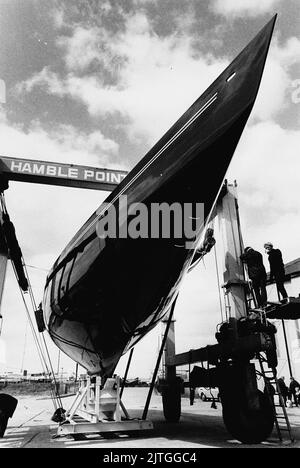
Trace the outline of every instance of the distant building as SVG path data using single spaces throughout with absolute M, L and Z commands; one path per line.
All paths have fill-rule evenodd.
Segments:
M 9 383 L 18 383 L 22 381 L 23 380 L 23 376 L 21 373 L 7 372 L 3 372 L 0 376 L 0 380 Z
M 300 319 L 298 320 L 285 320 L 285 326 L 287 339 L 293 376 L 300 382 Z M 285 344 L 282 323 L 281 319 L 273 321 L 277 329 L 277 334 L 275 335 L 277 346 L 278 368 L 278 376 L 285 376 L 285 380 L 288 385 L 289 381 L 289 377 L 290 377 Z M 300 258 L 285 264 L 285 287 L 289 296 L 296 297 L 300 296 Z M 276 283 L 268 281 L 267 290 L 268 296 L 268 300 L 273 301 L 278 301 Z

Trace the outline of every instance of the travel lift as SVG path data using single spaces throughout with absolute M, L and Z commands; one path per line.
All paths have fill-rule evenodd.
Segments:
M 159 385 L 162 395 L 164 415 L 167 421 L 176 422 L 180 420 L 182 380 L 176 376 L 176 367 L 201 363 L 201 366 L 195 366 L 189 374 L 189 380 L 190 398 L 193 405 L 195 387 L 218 387 L 222 406 L 224 424 L 230 433 L 241 442 L 250 444 L 263 442 L 271 434 L 275 423 L 279 439 L 283 441 L 283 431 L 287 432 L 289 440 L 294 441 L 285 406 L 278 383 L 276 370 L 277 360 L 275 336 L 276 327 L 266 319 L 281 319 L 288 320 L 300 318 L 300 298 L 289 298 L 287 303 L 269 303 L 265 309 L 258 309 L 252 289 L 245 279 L 244 267 L 240 259 L 243 249 L 236 192 L 236 183 L 232 185 L 225 184 L 217 202 L 215 212 L 223 226 L 225 257 L 224 282 L 223 287 L 226 312 L 226 318 L 216 334 L 217 343 L 175 355 L 175 339 L 173 314 L 172 310 L 167 321 L 167 325 L 158 360 L 164 352 L 165 378 L 160 380 Z M 263 378 L 264 391 L 258 390 L 257 378 Z
M 152 422 L 146 419 L 162 356 L 164 353 L 165 378 L 161 383 L 164 416 L 167 421 L 175 422 L 180 420 L 182 381 L 176 375 L 176 367 L 187 364 L 202 363 L 201 367 L 195 366 L 190 374 L 191 404 L 194 391 L 197 386 L 219 387 L 223 410 L 224 423 L 231 434 L 243 442 L 250 443 L 261 442 L 269 436 L 275 422 L 279 437 L 282 441 L 281 431 L 286 429 L 292 441 L 291 430 L 276 377 L 276 345 L 274 337 L 275 328 L 266 318 L 300 319 L 300 301 L 291 297 L 286 304 L 272 303 L 267 310 L 261 310 L 256 307 L 250 309 L 247 299 L 248 284 L 245 280 L 243 267 L 240 261 L 242 246 L 236 194 L 236 186 L 226 184 L 220 194 L 215 213 L 223 222 L 226 235 L 226 249 L 224 278 L 225 284 L 223 285 L 226 301 L 227 320 L 222 323 L 216 336 L 218 344 L 208 346 L 176 355 L 173 314 L 176 303 L 175 299 L 167 318 L 163 321 L 165 330 L 144 410 L 141 419 L 131 419 L 121 400 L 133 351 L 131 350 L 122 386 L 118 376 L 107 380 L 103 388 L 100 377 L 89 378 L 81 382 L 81 386 L 71 407 L 66 413 L 60 406 L 56 411 L 52 420 L 60 423 L 57 432 L 58 436 L 70 434 L 146 430 L 154 428 Z M 104 190 L 112 190 L 116 185 L 116 177 L 123 178 L 125 171 L 115 171 L 49 162 L 0 157 L 0 168 L 5 179 Z M 1 250 L 0 279 L 0 301 L 2 296 L 8 253 Z M 211 232 L 208 228 L 202 247 L 197 251 L 200 258 L 211 249 Z M 35 313 L 38 329 L 41 333 L 44 329 L 41 317 L 42 312 L 39 308 Z M 270 388 L 275 383 L 280 405 L 275 407 Z M 263 377 L 266 391 L 262 392 L 257 389 L 257 374 Z M 19 286 L 25 286 L 20 263 L 19 266 Z M 256 357 L 261 370 L 255 369 L 252 359 Z M 6 210 L 3 192 L 6 188 L 1 186 L 1 199 Z M 282 416 L 276 412 L 277 408 L 282 408 Z M 280 423 L 280 418 L 285 422 L 285 428 Z
M 165 329 L 148 394 L 141 419 L 130 419 L 121 399 L 134 349 L 130 352 L 121 391 L 118 377 L 107 380 L 103 390 L 99 376 L 82 384 L 73 404 L 65 415 L 65 421 L 60 424 L 56 435 L 62 435 L 110 431 L 114 432 L 151 429 L 154 425 L 146 419 L 154 387 L 157 383 L 157 377 L 162 357 L 165 365 L 165 379 L 160 379 L 159 386 L 161 390 L 164 416 L 167 422 L 178 422 L 181 415 L 181 396 L 183 385 L 181 378 L 176 375 L 176 366 L 202 363 L 201 367 L 197 366 L 190 373 L 188 385 L 191 393 L 192 404 L 195 387 L 219 387 L 225 425 L 230 433 L 243 443 L 258 443 L 263 441 L 271 434 L 275 422 L 279 438 L 283 441 L 283 431 L 287 431 L 290 441 L 294 441 L 290 425 L 278 383 L 276 370 L 277 362 L 275 337 L 276 327 L 267 320 L 266 311 L 256 306 L 253 292 L 245 279 L 244 270 L 240 257 L 242 250 L 242 242 L 235 185 L 225 184 L 218 200 L 214 214 L 223 223 L 226 246 L 224 281 L 227 320 L 222 323 L 216 336 L 217 344 L 175 355 L 175 333 L 173 316 L 176 303 L 176 299 L 163 323 Z M 213 247 L 212 229 L 208 228 L 203 242 L 196 255 L 198 261 Z M 300 304 L 294 298 L 290 298 L 295 318 L 300 318 Z M 282 304 L 272 304 L 270 310 L 273 318 L 282 313 Z M 257 377 L 263 378 L 265 387 L 263 392 L 258 389 Z M 251 309 L 247 293 L 255 304 Z M 122 421 L 121 409 L 125 415 Z M 255 358 L 258 367 L 252 362 Z M 275 394 L 279 403 L 273 399 Z

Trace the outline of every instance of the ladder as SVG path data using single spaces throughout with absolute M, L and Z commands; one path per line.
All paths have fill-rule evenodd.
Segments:
M 248 294 L 246 294 L 246 299 L 247 309 L 248 311 L 254 308 L 255 310 L 258 306 L 257 307 L 257 303 L 253 288 L 249 280 L 247 283 L 248 287 Z
M 273 407 L 275 423 L 276 428 L 277 432 L 280 442 L 283 442 L 283 432 L 287 433 L 289 441 L 294 443 L 294 438 L 285 405 L 284 399 L 281 392 L 278 382 L 277 375 L 277 369 L 269 366 L 267 371 L 264 367 L 264 363 L 265 365 L 269 362 L 263 355 L 263 353 L 257 353 L 257 357 L 259 362 L 261 371 L 260 373 L 264 379 L 266 391 L 268 392 L 270 398 L 273 403 Z M 274 401 L 274 396 L 278 396 L 278 403 Z M 273 387 L 273 391 L 272 393 L 271 387 Z

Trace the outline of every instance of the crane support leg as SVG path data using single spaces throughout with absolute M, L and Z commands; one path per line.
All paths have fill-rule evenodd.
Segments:
M 182 382 L 181 378 L 176 375 L 176 365 L 169 365 L 168 363 L 175 355 L 175 321 L 171 316 L 171 320 L 167 331 L 168 319 L 164 320 L 163 323 L 167 332 L 163 356 L 163 360 L 165 379 L 160 382 L 164 416 L 167 422 L 178 422 L 181 415 L 181 402 Z
M 223 420 L 228 431 L 236 438 L 244 443 L 252 444 L 261 442 L 267 438 L 272 432 L 275 420 L 272 401 L 268 393 L 259 391 L 257 387 L 257 383 L 255 365 L 248 362 L 241 363 L 227 363 L 222 369 L 223 376 L 221 377 L 219 389 L 222 404 Z
M 258 443 L 267 438 L 272 431 L 274 423 L 274 416 L 272 404 L 268 394 L 259 391 L 257 387 L 257 378 L 254 364 L 250 363 L 252 355 L 236 356 L 233 360 L 227 359 L 219 362 L 217 366 L 220 395 L 222 403 L 223 417 L 225 425 L 231 434 L 245 443 Z M 241 258 L 243 247 L 236 191 L 236 184 L 227 186 L 227 192 L 218 205 L 219 220 L 222 224 L 225 252 L 224 282 L 225 296 L 227 303 L 227 315 L 229 319 L 223 329 L 224 333 L 219 335 L 220 340 L 237 342 L 243 335 L 245 326 L 251 339 L 257 332 L 249 320 L 247 307 L 245 274 Z M 274 345 L 274 340 L 268 344 Z
M 181 412 L 181 390 L 178 385 L 178 380 L 176 376 L 176 366 L 172 365 L 167 367 L 166 368 L 166 379 L 161 379 L 159 385 L 161 390 L 163 403 L 164 414 L 167 421 L 174 422 L 179 420 Z M 177 299 L 176 297 L 167 316 L 164 321 L 165 325 L 165 329 L 159 353 L 156 364 L 143 414 L 142 419 L 146 418 L 153 390 L 162 356 L 164 355 L 164 363 L 168 362 L 166 356 L 173 356 L 175 353 L 175 345 L 174 324 L 173 315 Z

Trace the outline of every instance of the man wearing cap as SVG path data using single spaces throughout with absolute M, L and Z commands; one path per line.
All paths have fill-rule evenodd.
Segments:
M 266 304 L 267 300 L 266 281 L 267 277 L 265 268 L 263 263 L 263 259 L 262 255 L 251 247 L 246 247 L 243 254 L 241 255 L 241 259 L 247 266 L 249 278 L 252 282 L 252 286 L 254 291 L 258 307 L 262 307 Z
M 273 245 L 270 241 L 264 244 L 265 251 L 268 255 L 270 266 L 270 281 L 275 280 L 278 292 L 280 293 L 284 303 L 288 295 L 284 286 L 285 273 L 281 250 L 273 248 Z

